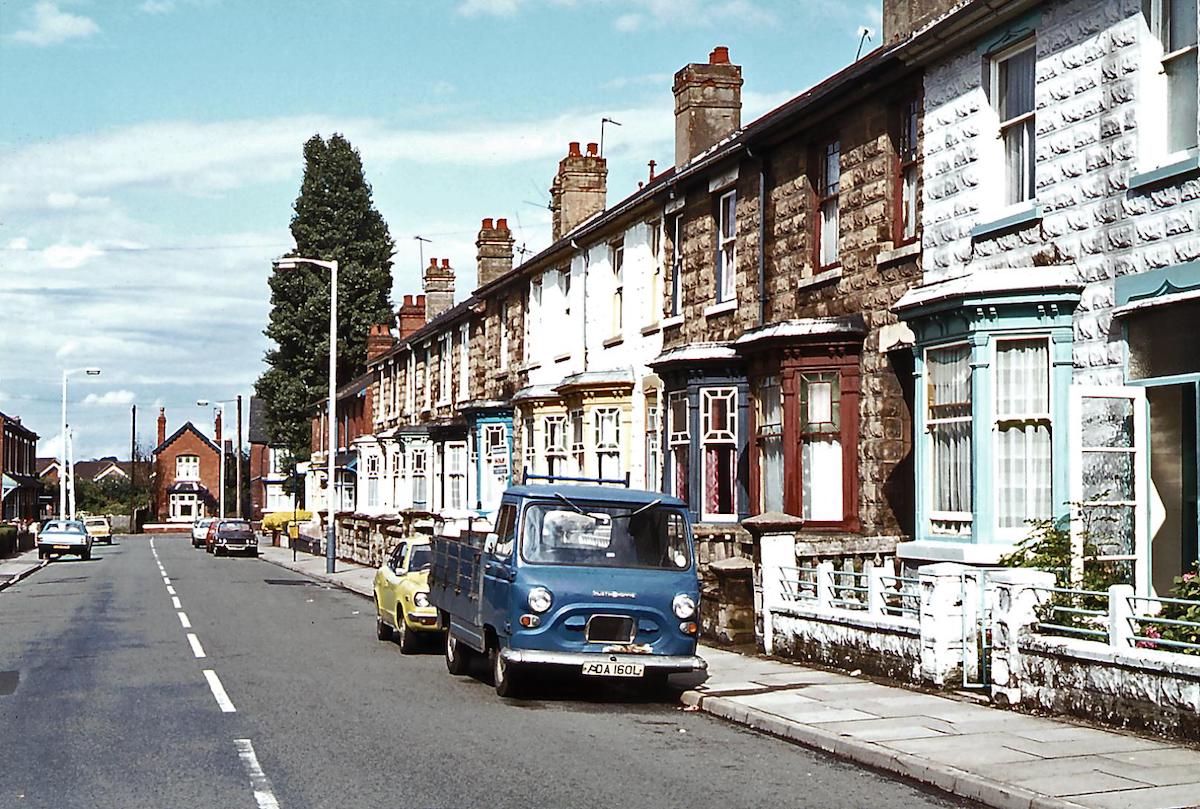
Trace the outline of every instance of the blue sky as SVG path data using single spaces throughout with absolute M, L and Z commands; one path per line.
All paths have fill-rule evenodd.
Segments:
M 140 437 L 152 442 L 157 407 L 166 406 L 170 431 L 187 419 L 208 428 L 212 416 L 194 401 L 248 395 L 262 368 L 270 260 L 291 247 L 288 226 L 302 168 L 301 143 L 314 133 L 343 132 L 360 151 L 376 202 L 396 241 L 394 299 L 420 289 L 416 234 L 431 238 L 424 255 L 451 258 L 461 299 L 474 281 L 474 236 L 481 218 L 506 216 L 527 248 L 537 250 L 550 241 L 546 190 L 568 141 L 597 141 L 602 116 L 623 122 L 606 130 L 610 205 L 635 190 L 650 158 L 669 166 L 673 155 L 671 75 L 686 62 L 704 61 L 714 45 L 726 45 L 744 73 L 744 123 L 854 60 L 860 25 L 879 30 L 879 2 L 822 0 L 154 0 L 0 0 L 0 238 L 0 294 L 7 322 L 0 336 L 0 411 L 19 416 L 42 435 L 39 455 L 58 452 L 60 369 L 99 365 L 101 377 L 74 379 L 70 400 L 77 458 L 128 453 L 129 405 L 138 404 Z

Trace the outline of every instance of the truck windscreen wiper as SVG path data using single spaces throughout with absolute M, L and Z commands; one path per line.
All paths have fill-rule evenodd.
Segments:
M 561 493 L 555 491 L 554 496 L 570 507 L 578 513 L 585 516 L 590 516 L 581 507 Z

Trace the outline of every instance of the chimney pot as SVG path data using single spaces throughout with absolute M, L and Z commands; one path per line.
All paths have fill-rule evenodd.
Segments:
M 496 220 L 495 230 L 508 230 L 507 218 L 500 218 Z
M 729 50 L 727 46 L 716 46 L 710 54 L 709 59 L 709 64 L 730 64 L 729 54 Z
M 598 143 L 587 143 L 587 156 L 598 156 Z
M 580 142 L 570 142 L 569 144 L 568 157 L 576 157 L 581 156 L 580 149 Z
M 481 229 L 484 230 L 489 230 L 493 229 L 493 218 L 485 218 L 482 220 Z
M 413 303 L 413 295 L 409 294 L 404 295 L 403 306 L 411 306 Z
M 450 267 L 450 263 L 448 259 L 443 258 L 441 264 L 442 268 L 447 269 Z
M 435 258 L 431 257 L 429 266 L 432 268 L 437 266 L 437 258 Z

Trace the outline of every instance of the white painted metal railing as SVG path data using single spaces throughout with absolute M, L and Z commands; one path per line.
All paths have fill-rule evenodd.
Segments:
M 864 564 L 862 570 L 837 569 L 832 562 L 823 562 L 811 567 L 779 567 L 780 594 L 785 603 L 806 604 L 822 610 L 846 611 L 913 620 L 918 619 L 920 596 L 919 581 L 915 578 L 892 575 L 868 562 Z

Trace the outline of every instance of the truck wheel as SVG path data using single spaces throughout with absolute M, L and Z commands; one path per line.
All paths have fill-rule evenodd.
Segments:
M 514 698 L 519 696 L 522 680 L 518 665 L 506 661 L 500 652 L 500 648 L 492 648 L 492 659 L 493 682 L 497 695 L 503 698 Z
M 416 651 L 417 641 L 416 633 L 411 630 L 407 625 L 402 608 L 397 607 L 396 622 L 396 627 L 397 639 L 401 653 L 407 655 L 412 654 Z
M 86 549 L 81 552 L 80 556 L 83 561 L 90 561 L 91 557 L 91 549 Z
M 453 635 L 449 628 L 446 633 L 445 656 L 447 670 L 451 675 L 460 676 L 468 674 L 470 665 L 470 651 L 457 639 Z

